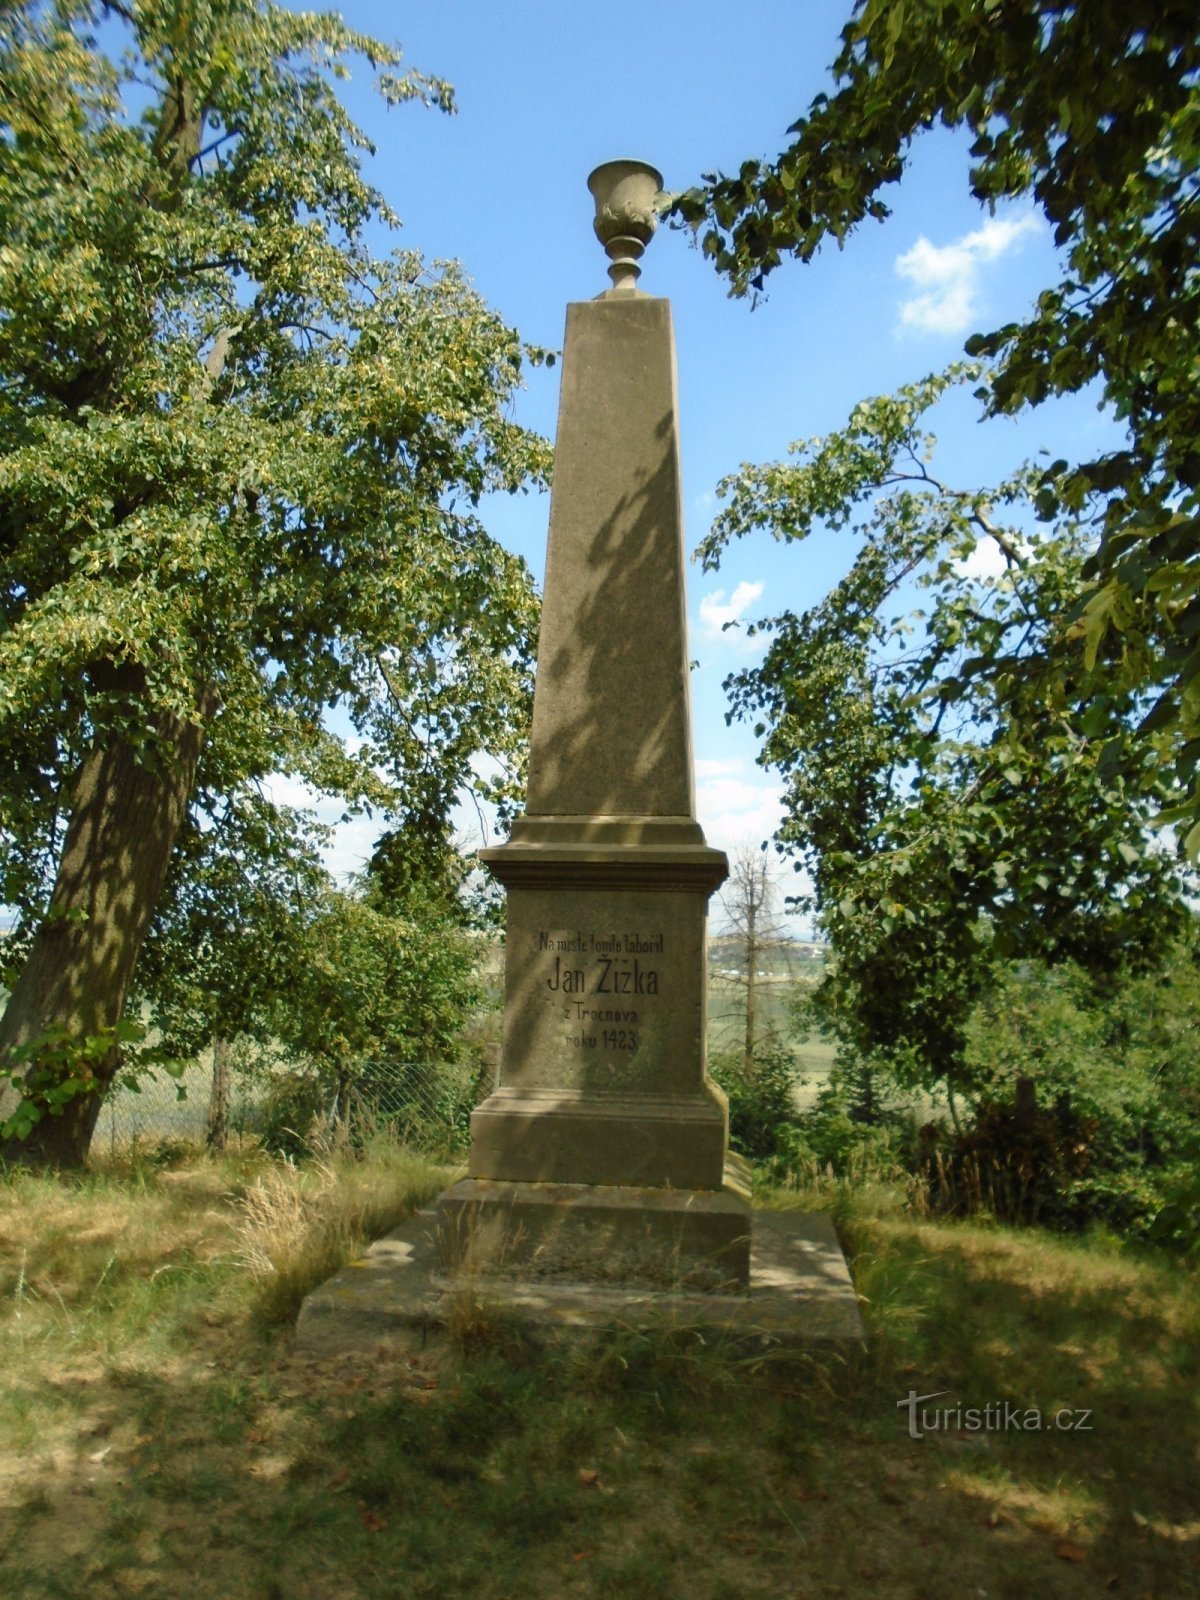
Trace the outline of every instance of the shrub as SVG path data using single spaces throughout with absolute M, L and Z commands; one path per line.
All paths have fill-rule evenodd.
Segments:
M 919 1172 L 928 1186 L 930 1202 L 935 1208 L 966 1215 L 984 1209 L 1004 1220 L 1016 1223 L 1045 1222 L 1063 1224 L 1070 1214 L 1071 1188 L 1088 1170 L 1097 1128 L 1096 1119 L 1078 1115 L 1063 1096 L 1051 1111 L 988 1100 L 978 1107 L 970 1127 L 954 1138 L 948 1149 L 942 1144 L 941 1129 L 931 1123 L 920 1130 Z
M 948 1169 L 958 1181 L 973 1158 L 1010 1195 L 1000 1214 L 1076 1230 L 1100 1221 L 1124 1234 L 1147 1236 L 1164 1210 L 1168 1214 L 1157 1235 L 1166 1243 L 1181 1243 L 1187 1232 L 1188 1208 L 1168 1212 L 1196 1150 L 1200 1081 L 1195 1041 L 1200 1020 L 1200 975 L 1194 938 L 1185 938 L 1156 972 L 1129 975 L 1102 988 L 1069 962 L 1053 968 L 1035 962 L 1009 968 L 973 1019 L 969 1052 L 974 1073 L 992 1085 L 961 1150 L 952 1155 Z M 1030 1077 L 1044 1106 L 1023 1143 L 1010 1108 L 1016 1079 Z
M 793 1147 L 798 1114 L 795 1102 L 797 1071 L 792 1053 L 777 1040 L 770 1039 L 754 1052 L 751 1071 L 747 1071 L 743 1057 L 733 1052 L 716 1055 L 710 1062 L 710 1074 L 729 1097 L 730 1147 L 748 1158 L 761 1160 L 785 1156 Z
M 329 1134 L 332 1090 L 327 1080 L 314 1071 L 292 1070 L 275 1075 L 265 1080 L 263 1094 L 254 1114 L 249 1120 L 252 1131 L 257 1132 L 265 1149 L 275 1154 L 294 1159 L 311 1154 L 314 1146 Z

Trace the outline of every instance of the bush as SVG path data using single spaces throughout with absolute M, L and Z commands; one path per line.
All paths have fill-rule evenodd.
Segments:
M 1200 1147 L 1197 1147 L 1194 1159 L 1166 1173 L 1160 1188 L 1160 1196 L 1166 1200 L 1152 1218 L 1146 1236 L 1153 1242 L 1165 1245 L 1191 1257 L 1200 1256 Z
M 835 1176 L 842 1177 L 864 1165 L 891 1164 L 912 1144 L 913 1118 L 906 1112 L 892 1111 L 872 1123 L 862 1122 L 845 1098 L 840 1084 L 836 1080 L 821 1091 L 813 1105 L 800 1121 L 799 1131 L 805 1151 L 823 1168 L 831 1170 Z
M 942 1143 L 942 1130 L 932 1123 L 920 1130 L 919 1172 L 927 1185 L 933 1208 L 965 1215 L 984 1210 L 1007 1222 L 1065 1224 L 1070 1215 L 1073 1187 L 1089 1169 L 1097 1128 L 1096 1119 L 1078 1115 L 1063 1096 L 1051 1111 L 988 1100 L 978 1107 L 970 1127 L 954 1139 L 947 1150 Z
M 389 1060 L 359 1062 L 341 1085 L 318 1065 L 278 1064 L 253 1076 L 260 1097 L 253 1113 L 245 1119 L 246 1130 L 257 1134 L 268 1151 L 294 1159 L 342 1144 L 358 1149 L 378 1135 L 444 1160 L 460 1156 L 468 1144 L 471 1111 L 491 1088 L 494 1070 L 483 1056 L 467 1057 L 452 1062 L 395 1061 Z
M 492 1087 L 495 1071 L 485 1057 L 479 1054 L 448 1062 L 370 1062 L 362 1065 L 351 1089 L 351 1120 L 365 1131 L 373 1127 L 389 1131 L 403 1143 L 447 1159 L 462 1153 L 469 1144 L 471 1113 Z M 360 1137 L 357 1125 L 352 1137 Z
M 985 1210 L 1005 1220 L 1076 1232 L 1100 1225 L 1124 1237 L 1144 1239 L 1184 1253 L 1200 1254 L 1200 1055 L 1200 935 L 1188 933 L 1157 970 L 1098 980 L 1071 963 L 1024 962 L 998 966 L 995 984 L 971 1018 L 964 1069 L 957 1081 L 984 1086 L 972 1109 L 958 1100 L 963 1126 L 958 1132 L 930 1119 L 935 1101 L 897 1086 L 924 1082 L 932 1092 L 945 1082 L 927 1063 L 851 1058 L 843 1051 L 812 1107 L 798 1115 L 792 1103 L 795 1074 L 788 1053 L 772 1043 L 749 1076 L 734 1055 L 716 1059 L 712 1073 L 730 1096 L 732 1146 L 764 1163 L 759 1175 L 780 1183 L 818 1175 L 843 1184 L 903 1180 L 917 1206 L 963 1214 Z M 1023 1077 L 1034 1083 L 1035 1102 L 1016 1110 L 1017 1084 Z
M 1068 963 L 1052 968 L 1034 962 L 1009 968 L 973 1019 L 969 1055 L 973 1073 L 993 1086 L 961 1148 L 949 1160 L 956 1180 L 973 1158 L 1007 1188 L 1009 1200 L 999 1213 L 1072 1231 L 1100 1221 L 1126 1235 L 1149 1236 L 1160 1214 L 1168 1213 L 1157 1234 L 1165 1243 L 1186 1243 L 1189 1209 L 1170 1210 L 1195 1153 L 1200 1102 L 1200 1071 L 1194 1043 L 1200 1021 L 1200 968 L 1194 936 L 1183 939 L 1159 969 L 1100 989 L 1082 970 Z M 1011 1106 L 1016 1079 L 1032 1078 L 1044 1108 L 1022 1143 Z
M 265 1080 L 263 1095 L 253 1116 L 249 1119 L 250 1130 L 258 1134 L 265 1149 L 275 1154 L 295 1159 L 310 1155 L 314 1146 L 330 1133 L 332 1090 L 328 1081 L 314 1071 L 293 1070 L 275 1075 Z
M 786 1156 L 794 1147 L 798 1115 L 795 1102 L 797 1071 L 792 1053 L 776 1040 L 768 1040 L 754 1054 L 750 1072 L 741 1056 L 730 1051 L 716 1056 L 710 1061 L 709 1073 L 728 1096 L 731 1148 L 750 1159 L 765 1160 Z

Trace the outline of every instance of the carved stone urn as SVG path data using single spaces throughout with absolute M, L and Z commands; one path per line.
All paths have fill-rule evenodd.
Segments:
M 636 160 L 616 160 L 601 165 L 590 174 L 587 183 L 595 201 L 596 212 L 594 230 L 610 259 L 609 275 L 613 285 L 612 293 L 634 293 L 641 269 L 638 263 L 657 226 L 656 202 L 663 189 L 662 175 L 652 166 Z

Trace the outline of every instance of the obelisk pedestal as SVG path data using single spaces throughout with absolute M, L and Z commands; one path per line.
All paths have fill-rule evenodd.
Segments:
M 568 309 L 527 803 L 506 845 L 480 853 L 508 894 L 504 1036 L 499 1087 L 473 1114 L 469 1175 L 437 1202 L 442 1259 L 485 1272 L 708 1288 L 745 1287 L 749 1271 L 750 1215 L 745 1182 L 729 1170 L 725 1099 L 705 1075 L 706 902 L 728 873 L 724 853 L 707 847 L 694 811 L 674 349 L 669 303 L 636 291 L 637 259 L 653 228 L 657 172 L 623 161 L 593 173 L 598 231 L 612 258 L 613 290 Z

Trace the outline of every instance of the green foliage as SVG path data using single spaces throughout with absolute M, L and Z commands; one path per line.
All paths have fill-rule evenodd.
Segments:
M 801 1114 L 774 1169 L 793 1183 L 824 1174 L 840 1184 L 899 1179 L 917 1208 L 963 1215 L 984 1212 L 1003 1220 L 1078 1233 L 1098 1225 L 1125 1239 L 1149 1241 L 1183 1254 L 1196 1252 L 1200 1229 L 1196 1175 L 1200 1152 L 1200 1070 L 1194 1045 L 1200 1022 L 1200 962 L 1194 920 L 1151 971 L 1097 976 L 1074 963 L 996 961 L 988 990 L 967 1019 L 964 1079 L 975 1087 L 952 1122 L 939 1099 L 905 1087 L 915 1079 L 881 1056 L 867 1063 L 843 1051 L 815 1102 Z M 863 1118 L 863 1081 L 870 1081 L 871 1118 Z
M 1151 1241 L 1177 1250 L 1182 1254 L 1195 1257 L 1200 1255 L 1200 1142 L 1198 1142 L 1189 1165 L 1175 1170 L 1162 1185 L 1162 1198 L 1164 1202 L 1153 1216 L 1146 1235 Z
M 43 1117 L 60 1115 L 65 1105 L 79 1096 L 101 1092 L 102 1082 L 97 1070 L 124 1046 L 142 1040 L 145 1031 L 141 1025 L 125 1018 L 115 1026 L 80 1038 L 59 1024 L 51 1024 L 23 1046 L 9 1051 L 0 1069 L 0 1093 L 11 1087 L 19 1092 L 20 1098 L 8 1116 L 0 1119 L 0 1139 L 25 1138 Z
M 1011 413 L 1095 382 L 1130 433 L 1125 447 L 1087 462 L 1058 461 L 1037 476 L 1035 504 L 1042 519 L 1081 518 L 1099 538 L 1099 547 L 1071 575 L 1035 656 L 1044 697 L 1089 711 L 1106 688 L 1135 696 L 1138 723 L 1107 730 L 1107 764 L 1138 783 L 1144 766 L 1170 767 L 1181 790 L 1165 815 L 1193 823 L 1200 814 L 1196 751 L 1200 728 L 1200 523 L 1200 396 L 1196 356 L 1200 305 L 1200 47 L 1193 5 L 1176 0 L 1066 5 L 1048 0 L 858 0 L 842 37 L 833 96 L 820 95 L 790 130 L 795 139 L 775 162 L 747 161 L 735 177 L 715 176 L 675 200 L 674 217 L 702 234 L 702 246 L 739 294 L 757 288 L 787 253 L 808 261 L 829 237 L 842 244 L 862 219 L 887 217 L 883 186 L 901 180 L 912 141 L 935 124 L 968 129 L 973 136 L 970 190 L 985 205 L 1029 194 L 1044 214 L 1064 255 L 1061 281 L 1047 285 L 1030 317 L 968 340 L 967 351 L 997 364 L 981 395 L 990 414 Z M 1200 851 L 1200 826 L 1188 846 Z
M 700 552 L 712 568 L 729 540 L 764 530 L 791 542 L 822 526 L 854 536 L 857 549 L 848 573 L 821 605 L 757 624 L 772 635 L 763 665 L 730 680 L 734 714 L 756 722 L 765 762 L 784 774 L 788 812 L 780 842 L 809 868 L 816 910 L 836 951 L 816 1000 L 848 1063 L 910 1085 L 935 1082 L 982 1100 L 991 1070 L 971 1049 L 972 1015 L 1014 957 L 1078 964 L 1095 977 L 1153 967 L 1184 918 L 1180 879 L 1150 819 L 1191 816 L 1200 806 L 1192 781 L 1199 701 L 1187 687 L 1200 664 L 1191 620 L 1200 586 L 1196 533 L 1197 79 L 1200 51 L 1190 7 L 1064 7 L 1044 0 L 896 4 L 862 0 L 844 33 L 834 96 L 819 96 L 782 156 L 678 197 L 674 209 L 739 292 L 757 287 L 789 251 L 807 261 L 830 235 L 841 243 L 861 219 L 886 216 L 881 187 L 900 178 L 911 140 L 936 120 L 974 133 L 972 190 L 985 203 L 1032 193 L 1066 251 L 1065 274 L 1027 321 L 969 341 L 968 352 L 995 363 L 962 365 L 858 406 L 843 431 L 793 447 L 794 461 L 744 468 L 721 486 L 729 501 Z M 1129 448 L 1089 463 L 1022 468 L 989 490 L 956 490 L 935 477 L 923 417 L 953 383 L 969 383 L 993 415 L 1079 389 L 1096 377 L 1130 432 Z M 981 540 L 999 557 L 997 577 L 971 579 L 966 564 Z M 1123 1110 L 1095 1106 L 1103 1138 L 1121 1140 Z
M 1077 1233 L 1101 1225 L 1123 1239 L 1148 1241 L 1187 1256 L 1200 1249 L 1200 1191 L 1195 1180 L 1200 1156 L 1200 1075 L 1194 1043 L 1200 1023 L 1200 965 L 1194 920 L 1150 971 L 1096 974 L 1072 962 L 994 961 L 988 990 L 966 1019 L 963 1079 L 972 1093 L 959 1099 L 956 1124 L 936 1098 L 912 1087 L 923 1079 L 915 1064 L 881 1053 L 864 1060 L 843 1045 L 826 1085 L 805 1110 L 784 1124 L 763 1165 L 776 1182 L 812 1187 L 813 1200 L 881 1183 L 917 1209 L 968 1215 L 982 1212 L 1003 1220 Z M 1018 1112 L 1018 1081 L 1031 1080 L 1034 1104 Z M 812 1022 L 808 1006 L 797 1010 L 797 1026 Z
M 1160 1216 L 1172 1205 L 1156 1236 L 1170 1241 L 1175 1225 L 1185 1234 L 1189 1218 L 1189 1185 L 1200 1148 L 1200 1073 L 1193 1044 L 1200 1021 L 1200 978 L 1194 928 L 1156 970 L 1100 988 L 1078 967 L 1048 968 L 1038 963 L 1005 969 L 971 1021 L 969 1052 L 974 1077 L 986 1085 L 984 1103 L 959 1155 L 978 1157 L 983 1167 L 994 1158 L 1030 1181 L 1014 1216 L 1031 1207 L 1050 1224 L 1075 1228 L 1100 1218 L 1124 1233 L 1151 1234 Z M 1030 1128 L 1022 1129 L 1012 1107 L 1017 1076 L 1033 1080 L 1040 1108 Z
M 883 1096 L 875 1085 L 871 1118 L 863 1117 L 860 1064 L 839 1060 L 825 1085 L 798 1119 L 793 1160 L 798 1170 L 808 1165 L 839 1180 L 893 1176 L 906 1163 L 911 1166 L 916 1143 L 914 1118 L 906 1102 Z
M 918 1170 L 928 1185 L 931 1203 L 939 1209 L 968 1215 L 983 1209 L 1007 1222 L 1078 1226 L 1095 1215 L 1071 1213 L 1066 1196 L 1078 1193 L 1078 1182 L 1090 1168 L 1098 1122 L 1075 1112 L 1066 1096 L 1059 1096 L 1052 1109 L 1038 1109 L 1026 1118 L 1011 1104 L 985 1100 L 976 1107 L 968 1128 L 943 1148 L 938 1141 L 936 1125 L 927 1125 Z
M 474 979 L 479 953 L 477 944 L 464 932 L 442 922 L 391 915 L 349 895 L 333 894 L 307 926 L 298 962 L 275 996 L 274 1033 L 294 1054 L 311 1060 L 330 1081 L 351 1083 L 359 1076 L 364 1063 L 380 1059 L 434 1061 L 455 1056 L 464 1017 L 478 997 Z
M 448 85 L 400 68 L 400 51 L 349 29 L 335 16 L 295 12 L 262 0 L 216 0 L 204 5 L 23 0 L 0 15 L 0 901 L 20 907 L 23 923 L 10 955 L 23 951 L 47 903 L 75 777 L 88 749 L 125 740 L 148 762 L 175 759 L 155 729 L 164 711 L 199 723 L 215 690 L 220 709 L 205 727 L 192 819 L 143 987 L 163 983 L 162 1016 L 179 1039 L 250 1016 L 266 979 L 290 959 L 288 873 L 312 874 L 302 821 L 258 797 L 260 780 L 281 771 L 360 810 L 443 821 L 481 749 L 501 763 L 492 792 L 502 801 L 520 774 L 531 697 L 536 601 L 528 569 L 490 538 L 477 513 L 481 496 L 545 481 L 549 447 L 510 422 L 510 402 L 528 363 L 542 359 L 487 309 L 456 264 L 427 265 L 413 250 L 373 256 L 367 228 L 397 221 L 362 173 L 365 142 L 332 88 L 354 57 L 369 60 L 384 98 L 453 108 Z M 172 984 L 173 960 L 197 931 L 204 951 Z M 358 736 L 344 743 L 321 720 L 338 705 Z M 230 997 L 224 1018 L 202 999 L 214 982 Z M 440 1036 L 436 1003 L 418 1036 Z M 256 958 L 235 928 L 262 941 Z
M 793 1054 L 780 1040 L 768 1036 L 758 1041 L 748 1070 L 743 1052 L 727 1052 L 709 1058 L 709 1073 L 729 1098 L 730 1147 L 750 1159 L 763 1160 L 786 1156 L 791 1147 L 791 1136 L 797 1117 L 795 1099 L 797 1075 Z
M 494 1071 L 477 1056 L 462 1053 L 451 1060 L 384 1061 L 366 1064 L 355 1080 L 355 1094 L 364 1107 L 370 1108 L 370 1121 L 408 1147 L 447 1159 L 462 1157 L 470 1145 L 470 1115 L 493 1086 Z
M 330 1127 L 331 1086 L 326 1078 L 312 1070 L 291 1070 L 272 1074 L 265 1082 L 262 1095 L 253 1120 L 253 1129 L 265 1150 L 294 1161 L 310 1157 L 317 1146 L 328 1139 Z
M 331 886 L 303 820 L 249 789 L 226 802 L 209 826 L 186 825 L 137 970 L 137 990 L 148 1006 L 154 1044 L 139 1051 L 142 1060 L 195 1057 L 217 1037 L 268 1040 L 273 1036 L 275 1000 L 302 960 L 308 926 Z
M 758 529 L 797 543 L 821 524 L 841 530 L 856 546 L 847 573 L 822 602 L 800 615 L 786 610 L 753 626 L 770 637 L 762 663 L 728 679 L 732 714 L 752 721 L 764 743 L 760 760 L 784 776 L 786 817 L 777 839 L 808 870 L 813 886 L 810 901 L 834 949 L 814 999 L 817 1016 L 852 1061 L 880 1064 L 908 1085 L 938 1081 L 969 1094 L 980 1088 L 967 1054 L 968 1020 L 1002 959 L 1017 955 L 1076 961 L 1097 973 L 1153 963 L 1185 919 L 1180 872 L 1148 825 L 1166 787 L 1152 772 L 1133 779 L 1110 767 L 1105 754 L 1136 713 L 1136 697 L 1109 684 L 1091 694 L 1082 724 L 1026 670 L 1051 639 L 1088 556 L 1087 531 L 1069 521 L 1030 539 L 1021 522 L 1037 492 L 1037 470 L 1023 467 L 989 492 L 957 490 L 934 475 L 935 439 L 925 431 L 925 414 L 952 385 L 982 381 L 980 368 L 964 365 L 857 406 L 844 430 L 793 446 L 794 460 L 743 469 L 720 486 L 729 501 L 700 550 L 706 565 L 715 566 L 727 541 Z M 980 544 L 996 551 L 995 571 L 974 576 L 968 564 Z

